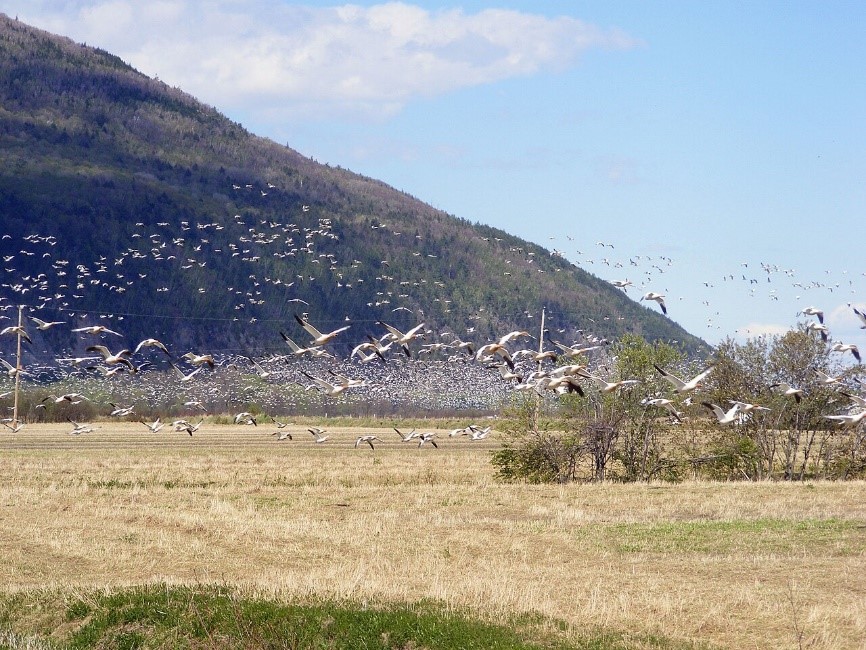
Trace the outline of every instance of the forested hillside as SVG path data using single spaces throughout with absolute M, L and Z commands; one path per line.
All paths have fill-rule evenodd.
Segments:
M 677 341 L 689 354 L 705 351 L 706 345 L 660 314 L 633 301 L 621 291 L 546 250 L 501 231 L 443 213 L 376 180 L 316 162 L 287 147 L 255 135 L 179 90 L 144 76 L 108 52 L 83 46 L 0 15 L 0 212 L 3 265 L 0 293 L 5 317 L 15 320 L 14 305 L 27 304 L 29 314 L 78 326 L 99 322 L 120 327 L 131 340 L 153 335 L 174 345 L 254 352 L 284 350 L 280 330 L 304 343 L 307 337 L 292 317 L 305 312 L 321 330 L 351 324 L 352 334 L 342 345 L 356 345 L 369 332 L 381 334 L 378 320 L 409 328 L 423 321 L 432 332 L 483 341 L 515 328 L 537 331 L 543 308 L 551 331 L 568 342 L 585 333 L 612 339 L 630 331 L 651 340 Z M 66 327 L 34 332 L 34 352 L 78 349 L 83 344 Z

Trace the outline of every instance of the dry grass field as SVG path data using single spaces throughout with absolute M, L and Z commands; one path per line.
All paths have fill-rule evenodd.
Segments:
M 511 612 L 535 611 L 570 623 L 576 630 L 599 627 L 699 641 L 726 648 L 866 648 L 866 486 L 863 482 L 788 484 L 713 483 L 543 486 L 498 484 L 493 477 L 489 451 L 498 447 L 495 435 L 482 443 L 440 434 L 439 448 L 401 443 L 395 432 L 332 428 L 328 442 L 316 445 L 304 427 L 295 427 L 293 441 L 277 442 L 266 427 L 206 425 L 192 437 L 174 432 L 149 433 L 141 424 L 104 423 L 95 432 L 72 437 L 68 425 L 28 426 L 17 434 L 0 434 L 0 581 L 7 591 L 49 587 L 73 590 L 157 582 L 230 584 L 286 599 L 323 595 L 369 602 L 436 600 L 492 618 Z M 386 442 L 354 449 L 355 438 L 362 433 L 376 433 Z

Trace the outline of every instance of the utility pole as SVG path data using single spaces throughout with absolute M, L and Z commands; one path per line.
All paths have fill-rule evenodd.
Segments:
M 531 423 L 532 432 L 538 434 L 538 425 L 540 409 L 542 398 L 540 394 L 536 391 L 534 408 L 532 412 Z M 543 352 L 545 324 L 545 309 L 543 306 L 541 316 L 539 343 L 539 355 Z M 540 357 L 536 365 L 540 370 L 542 362 Z
M 16 367 L 13 412 L 13 420 L 12 425 L 13 429 L 17 428 L 19 423 L 18 413 L 19 407 L 19 400 L 20 378 L 22 369 L 21 360 L 22 337 L 23 325 L 23 305 L 19 305 L 18 312 L 17 350 L 16 355 Z
M 538 349 L 539 354 L 543 353 L 543 348 L 545 325 L 545 309 L 543 306 L 541 316 L 540 332 L 539 341 L 539 351 Z M 541 363 L 539 360 L 539 365 Z

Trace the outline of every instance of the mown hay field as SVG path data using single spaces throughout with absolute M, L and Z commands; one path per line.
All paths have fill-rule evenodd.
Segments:
M 481 443 L 440 433 L 439 448 L 402 442 L 394 431 L 333 427 L 328 441 L 317 445 L 304 427 L 293 427 L 293 440 L 278 442 L 266 427 L 204 425 L 194 436 L 172 432 L 149 433 L 140 423 L 105 423 L 93 432 L 72 437 L 66 424 L 29 425 L 17 434 L 0 434 L 0 585 L 8 592 L 46 588 L 74 591 L 155 583 L 233 585 L 283 599 L 326 596 L 368 603 L 411 602 L 426 599 L 473 610 L 492 621 L 515 612 L 537 612 L 569 623 L 575 630 L 601 628 L 706 642 L 717 648 L 866 648 L 866 482 L 736 483 L 523 485 L 496 483 L 489 453 L 499 447 L 497 432 Z M 360 434 L 375 433 L 384 441 L 353 448 Z

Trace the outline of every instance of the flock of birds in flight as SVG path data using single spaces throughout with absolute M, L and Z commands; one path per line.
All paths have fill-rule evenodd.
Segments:
M 320 217 L 308 226 L 265 220 L 252 224 L 238 214 L 226 224 L 180 222 L 179 234 L 169 222 L 157 222 L 158 232 L 146 233 L 144 223 L 137 223 L 131 240 L 145 244 L 131 246 L 113 258 L 103 255 L 91 263 L 75 262 L 56 253 L 59 242 L 52 235 L 25 235 L 19 252 L 3 255 L 5 282 L 0 283 L 0 319 L 11 320 L 16 304 L 28 304 L 29 327 L 11 324 L 0 329 L 0 340 L 13 335 L 33 345 L 32 329 L 42 333 L 70 322 L 89 320 L 89 314 L 77 309 L 75 304 L 89 292 L 102 291 L 124 294 L 148 276 L 147 265 L 169 263 L 179 274 L 205 267 L 204 247 L 211 254 L 224 254 L 255 267 L 267 250 L 275 258 L 305 257 L 323 269 L 338 287 L 350 289 L 360 279 L 349 276 L 361 261 L 344 262 L 325 249 L 328 242 L 336 240 L 331 219 Z M 632 389 L 640 382 L 636 379 L 609 380 L 588 365 L 586 356 L 605 347 L 608 341 L 579 329 L 571 344 L 556 340 L 548 329 L 540 341 L 525 330 L 516 330 L 479 344 L 447 330 L 437 336 L 422 322 L 404 330 L 382 320 L 374 321 L 384 332 L 377 336 L 370 334 L 353 348 L 349 358 L 359 365 L 378 364 L 388 367 L 390 353 L 413 360 L 443 354 L 446 362 L 473 362 L 479 367 L 496 372 L 509 391 L 533 391 L 540 394 L 584 393 L 584 382 L 592 382 L 603 394 Z M 123 339 L 120 326 L 125 316 L 101 314 L 118 325 L 89 324 L 70 328 L 71 332 L 85 338 L 94 337 L 84 349 L 90 356 L 57 358 L 58 364 L 92 371 L 107 379 L 122 373 L 137 375 L 148 371 L 154 362 L 141 359 L 150 348 L 162 352 L 178 384 L 189 385 L 219 363 L 213 353 L 188 352 L 175 357 L 157 337 L 145 338 L 134 346 L 118 349 L 110 341 Z M 307 313 L 292 316 L 310 340 L 300 345 L 286 332 L 278 332 L 290 352 L 256 360 L 252 354 L 238 354 L 261 379 L 280 379 L 280 372 L 268 368 L 291 359 L 334 360 L 328 346 L 352 328 L 351 323 L 326 331 L 312 324 Z M 283 277 L 251 272 L 248 287 L 226 286 L 226 290 L 240 299 L 233 308 L 240 313 L 264 301 L 261 284 L 284 288 L 286 304 L 310 305 L 302 297 L 289 297 L 289 288 L 317 281 L 312 274 Z M 304 387 L 330 399 L 372 385 L 369 378 L 353 378 L 329 368 L 325 377 L 308 366 L 298 369 Z M 375 307 L 390 306 L 409 296 L 412 287 L 427 282 L 422 276 L 399 278 L 387 260 L 381 260 L 381 271 L 375 279 L 390 287 L 376 292 Z M 665 369 L 656 368 L 661 377 L 670 382 L 676 395 L 685 395 L 700 387 L 713 367 L 685 381 Z M 721 424 L 729 424 L 744 414 L 764 407 L 735 401 L 729 409 L 705 403 Z M 650 265 L 640 286 L 644 286 L 674 260 L 637 255 L 628 259 L 629 266 Z M 801 309 L 797 314 L 817 318 L 805 327 L 830 342 L 823 310 L 812 306 Z M 17 276 L 15 265 L 17 256 L 45 260 L 45 272 Z M 657 394 L 645 398 L 646 405 L 666 408 L 674 418 L 680 416 L 672 400 Z M 209 233 L 219 232 L 235 227 L 238 236 L 224 245 L 212 245 Z M 666 294 L 647 290 L 638 300 L 655 303 L 667 315 Z M 859 364 L 861 358 L 857 345 L 833 341 L 831 351 L 850 352 Z M 0 358 L 7 377 L 29 376 L 28 370 Z M 508 252 L 526 264 L 532 264 L 534 253 L 514 246 Z M 490 432 L 472 425 L 460 431 L 473 440 L 483 439 Z M 178 419 L 173 428 L 193 435 L 201 425 Z M 830 416 L 847 425 L 864 417 L 866 409 L 851 415 Z M 86 399 L 76 392 L 52 397 L 56 404 Z M 378 221 L 371 226 L 397 239 L 403 234 Z M 784 384 L 774 387 L 795 398 L 801 398 L 802 390 Z M 514 343 L 523 339 L 535 339 L 539 346 L 514 350 Z M 47 320 L 34 315 L 43 311 L 61 314 L 64 320 Z M 610 282 L 627 293 L 634 282 L 624 279 Z M 604 257 L 600 263 L 618 270 L 626 265 Z M 783 269 L 762 263 L 767 279 Z M 866 330 L 866 315 L 852 305 L 853 313 Z M 89 426 L 76 424 L 71 434 L 87 433 Z M 419 446 L 436 443 L 431 437 L 418 436 Z M 449 303 L 446 286 L 436 300 Z M 376 438 L 359 439 L 356 445 L 372 445 Z M 170 292 L 171 286 L 149 287 L 159 293 Z M 147 425 L 154 431 L 161 429 L 161 419 Z M 419 313 L 402 305 L 391 310 Z M 253 190 L 252 186 L 233 186 L 234 191 Z M 310 206 L 301 208 L 301 217 L 309 217 Z M 475 329 L 470 322 L 464 329 L 470 335 Z M 564 256 L 564 252 L 554 249 L 550 256 Z M 318 443 L 322 434 L 311 431 Z M 758 282 L 743 275 L 750 285 Z
M 539 395 L 587 394 L 586 383 L 595 385 L 600 394 L 612 394 L 633 389 L 642 382 L 637 378 L 611 379 L 600 375 L 601 363 L 593 370 L 588 358 L 594 351 L 605 350 L 606 340 L 568 344 L 555 340 L 547 329 L 539 347 L 514 349 L 519 341 L 536 339 L 526 330 L 514 330 L 480 346 L 467 341 L 454 340 L 449 343 L 424 343 L 425 337 L 432 333 L 422 322 L 405 331 L 379 320 L 384 333 L 356 345 L 350 356 L 360 365 L 373 364 L 387 369 L 392 352 L 409 361 L 417 358 L 423 352 L 456 350 L 463 361 L 496 372 L 512 391 L 531 391 Z M 103 325 L 90 325 L 70 329 L 80 336 L 98 338 L 85 348 L 92 356 L 56 359 L 57 361 L 99 372 L 105 379 L 120 373 L 136 375 L 145 371 L 152 362 L 136 360 L 152 349 L 164 354 L 179 385 L 191 383 L 202 372 L 214 371 L 219 362 L 212 353 L 187 352 L 175 358 L 165 344 L 156 338 L 144 338 L 133 348 L 124 348 L 114 352 L 103 339 L 117 337 L 122 339 L 122 334 Z M 685 379 L 655 364 L 655 370 L 671 387 L 673 398 L 655 394 L 646 396 L 641 402 L 644 406 L 664 408 L 676 422 L 683 418 L 678 406 L 691 404 L 692 395 L 704 386 L 714 367 L 710 366 L 694 376 Z M 352 328 L 349 324 L 324 332 L 296 313 L 295 320 L 310 340 L 303 346 L 297 345 L 285 332 L 280 333 L 292 353 L 269 359 L 270 363 L 302 357 L 325 360 L 336 359 L 327 347 Z M 369 379 L 349 377 L 328 367 L 328 379 L 301 368 L 299 373 L 308 380 L 304 387 L 332 399 L 348 391 L 370 386 Z M 733 399 L 729 409 L 707 401 L 701 402 L 722 425 L 734 424 L 755 411 L 768 411 L 768 407 Z M 849 413 L 824 416 L 848 428 L 866 418 L 866 399 L 840 389 L 855 407 Z M 76 404 L 91 400 L 79 391 L 45 397 L 38 406 Z M 492 428 L 472 424 L 449 432 L 449 437 L 466 436 L 473 441 L 486 440 Z M 436 432 L 396 431 L 402 441 L 437 447 Z M 805 328 L 828 340 L 821 309 L 809 307 L 803 312 L 818 319 Z M 33 344 L 25 325 L 11 325 L 0 330 L 0 337 L 13 336 L 26 343 Z M 170 425 L 174 430 L 192 435 L 203 425 L 203 417 L 195 424 L 186 419 L 176 419 Z M 770 387 L 798 402 L 803 398 L 803 389 L 781 382 Z M 110 401 L 109 417 L 135 417 L 134 406 L 122 406 Z M 267 379 L 275 373 L 250 357 L 243 357 L 260 378 Z M 42 331 L 64 325 L 64 321 L 48 321 L 29 315 L 29 321 Z M 234 424 L 257 425 L 257 418 L 252 412 L 242 411 L 234 416 Z M 271 416 L 278 430 L 273 433 L 277 441 L 293 440 L 291 431 L 279 431 L 288 425 Z M 855 345 L 833 344 L 832 351 L 851 354 L 860 363 L 859 351 Z M 354 446 L 368 445 L 371 449 L 383 439 L 366 433 L 358 437 Z M 839 385 L 841 380 L 816 369 L 815 373 L 822 386 Z M 29 374 L 27 370 L 4 361 L 10 379 Z M 73 425 L 72 436 L 92 432 L 94 426 L 69 420 Z M 316 443 L 323 443 L 330 438 L 324 429 L 309 428 Z M 140 421 L 154 434 L 166 426 L 158 416 L 153 422 Z M 24 425 L 5 417 L 3 425 L 18 432 Z M 200 401 L 190 400 L 183 403 L 186 408 L 206 410 Z

